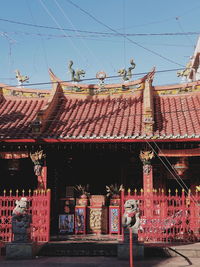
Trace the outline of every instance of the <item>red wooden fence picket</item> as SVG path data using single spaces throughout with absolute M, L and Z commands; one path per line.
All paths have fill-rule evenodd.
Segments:
M 21 197 L 25 197 L 28 199 L 29 207 L 28 211 L 32 216 L 31 233 L 31 237 L 33 241 L 42 242 L 48 242 L 50 238 L 50 190 L 35 190 L 32 196 L 30 189 L 28 195 L 25 195 L 25 193 L 23 190 L 21 195 L 19 195 L 19 191 L 17 190 L 15 195 L 12 194 L 12 191 L 9 192 L 9 195 L 7 195 L 5 190 L 3 196 L 0 196 L 0 240 L 5 241 L 3 242 L 8 242 L 12 241 L 12 233 L 11 224 L 12 212 L 15 206 L 15 201 L 20 199 Z
M 141 222 L 140 229 L 138 235 L 139 241 L 150 243 L 167 243 L 188 242 L 192 242 L 200 240 L 200 193 L 198 192 L 193 196 L 190 191 L 186 194 L 183 190 L 180 196 L 176 190 L 175 195 L 171 195 L 170 189 L 167 196 L 165 195 L 163 190 L 159 191 L 154 190 L 153 194 L 148 196 L 148 200 L 151 204 L 151 210 L 152 208 L 151 216 L 145 216 L 145 204 L 147 200 L 147 196 L 144 195 L 143 190 L 138 194 L 135 190 L 131 195 L 130 191 L 126 193 L 123 190 L 121 193 L 121 210 L 123 213 L 123 204 L 126 200 L 130 199 L 134 199 L 139 201 L 139 205 Z M 123 227 L 120 232 L 123 234 Z

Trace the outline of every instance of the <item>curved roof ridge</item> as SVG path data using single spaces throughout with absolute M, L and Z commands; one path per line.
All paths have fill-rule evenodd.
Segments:
M 55 111 L 58 106 L 63 95 L 63 91 L 62 88 L 59 83 L 55 84 L 54 82 L 53 87 L 53 88 L 50 94 L 50 96 L 47 102 L 43 108 L 39 110 L 35 120 L 33 123 L 33 125 L 35 124 L 40 126 L 40 130 L 38 131 L 38 135 L 39 134 L 43 133 L 46 128 L 50 118 Z
M 51 69 L 49 69 L 49 72 L 50 78 L 53 83 L 56 82 L 60 82 L 63 86 L 76 87 L 82 88 L 85 89 L 99 89 L 99 84 L 87 84 L 74 82 L 68 81 L 64 81 L 59 78 L 55 75 Z M 104 88 L 108 88 L 106 89 L 117 87 L 127 87 L 137 85 L 142 83 L 150 76 L 154 77 L 153 76 L 155 72 L 155 67 L 153 67 L 151 71 L 144 76 L 139 79 L 131 81 L 119 83 L 104 84 Z
M 5 84 L 0 83 L 0 87 L 2 91 L 2 93 L 4 97 L 17 97 L 34 98 L 38 98 L 49 97 L 51 90 L 49 89 L 42 89 L 30 88 L 18 87 L 12 86 Z
M 169 89 L 167 90 L 179 88 L 183 88 L 191 86 L 191 87 L 196 85 L 200 85 L 200 80 L 197 81 L 189 82 L 182 83 L 178 83 L 169 85 L 160 85 L 154 86 L 154 90 L 162 90 L 162 89 L 164 90 Z

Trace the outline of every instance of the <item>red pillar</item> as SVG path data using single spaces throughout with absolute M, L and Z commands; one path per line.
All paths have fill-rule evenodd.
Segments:
M 144 216 L 148 217 L 152 217 L 153 213 L 153 170 L 151 162 L 151 160 L 154 156 L 153 151 L 141 151 L 140 156 L 140 158 L 143 163 L 143 181 L 144 199 Z
M 47 170 L 46 161 L 45 161 L 43 166 L 42 167 L 41 173 L 38 177 L 38 188 L 41 189 L 46 190 L 47 188 Z

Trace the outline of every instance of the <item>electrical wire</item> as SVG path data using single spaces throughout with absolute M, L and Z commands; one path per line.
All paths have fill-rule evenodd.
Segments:
M 44 28 L 44 29 L 61 30 L 73 32 L 87 33 L 90 34 L 113 36 L 122 36 L 125 34 L 118 32 L 115 33 L 111 32 L 107 32 L 89 31 L 76 29 L 76 30 L 71 29 L 67 28 L 62 28 L 57 27 L 49 26 L 34 24 L 27 23 L 18 21 L 11 20 L 0 18 L 0 21 L 3 21 L 9 23 L 27 26 L 29 27 Z M 125 36 L 134 36 L 132 37 L 141 36 L 176 36 L 195 35 L 199 35 L 200 33 L 199 31 L 194 31 L 196 32 L 191 31 L 190 32 L 186 32 L 182 33 L 178 32 L 173 32 L 155 33 L 126 33 Z
M 194 203 L 197 207 L 199 207 L 198 203 L 195 199 L 193 195 L 194 194 L 189 193 L 189 189 L 185 184 L 184 182 L 185 188 L 183 186 L 179 181 L 175 175 L 171 171 L 165 163 L 158 154 L 150 143 L 146 140 L 147 144 L 151 147 L 152 151 L 155 153 L 162 163 L 170 173 L 176 181 L 184 191 L 185 191 L 186 195 L 190 195 L 191 198 Z M 183 182 L 179 175 L 177 174 L 176 174 L 182 182 Z M 188 192 L 185 190 L 186 188 L 188 191 Z M 171 166 L 171 163 L 170 164 Z
M 47 53 L 45 48 L 44 41 L 42 37 L 43 37 L 39 31 L 37 27 L 38 32 L 37 30 L 37 34 L 40 38 L 41 42 L 44 55 L 45 63 L 48 70 L 49 63 L 48 65 Z M 30 4 L 29 5 L 29 1 L 26 1 L 28 8 L 29 11 L 33 22 L 37 25 L 33 16 Z
M 180 176 L 179 176 L 174 167 L 170 162 L 166 156 L 164 156 L 164 157 L 169 165 L 170 165 L 172 169 L 173 169 L 175 174 L 182 183 L 187 190 L 189 191 L 189 188 L 188 187 Z M 156 143 L 155 141 L 153 142 L 156 147 L 157 147 L 158 151 L 160 151 L 162 154 L 162 151 Z
M 181 24 L 180 19 L 179 17 L 176 17 L 176 21 L 180 29 L 181 29 L 182 33 L 186 33 L 185 32 Z M 189 35 L 185 35 L 186 39 L 190 42 L 189 43 L 193 45 L 193 44 L 192 40 L 191 40 Z
M 123 38 L 123 34 L 120 33 L 114 29 L 98 19 L 91 14 L 90 13 L 79 6 L 71 1 L 72 0 L 65 0 L 69 3 L 87 15 L 99 24 L 110 30 L 110 31 L 118 34 L 122 36 Z M 145 47 L 144 46 L 140 44 L 135 41 L 134 41 L 126 36 L 124 36 L 129 42 L 145 50 L 150 53 L 155 55 L 169 62 L 179 66 L 183 67 L 183 65 L 176 62 L 175 61 L 164 56 L 155 51 Z
M 62 31 L 65 35 L 65 32 L 55 18 L 51 13 L 43 1 L 44 0 L 39 0 L 39 1 L 43 7 L 46 12 L 56 24 L 60 29 L 60 31 Z M 75 45 L 73 41 L 72 41 L 70 37 L 69 40 L 74 48 L 83 60 L 86 61 L 86 60 L 83 55 L 80 51 Z
M 57 81 L 55 82 L 48 82 L 32 83 L 24 83 L 23 85 L 24 87 L 33 86 L 43 85 L 54 84 L 58 83 Z M 184 68 L 175 68 L 177 69 L 173 69 L 161 70 L 155 71 L 155 73 L 163 73 L 177 71 L 186 69 Z M 82 78 L 81 81 L 90 81 L 99 80 L 95 77 L 91 77 L 93 78 Z M 115 75 L 111 76 L 107 76 L 106 79 L 121 78 L 121 76 L 119 75 Z M 146 75 L 150 72 L 143 72 L 141 73 L 137 73 L 133 74 L 133 76 L 137 76 Z M 16 84 L 18 85 L 7 85 L 3 86 L 4 88 L 9 87 L 17 87 L 20 85 Z M 71 80 L 62 80 L 62 83 L 69 82 L 74 82 Z

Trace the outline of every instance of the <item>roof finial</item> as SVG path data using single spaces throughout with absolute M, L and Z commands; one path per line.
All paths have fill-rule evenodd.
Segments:
M 75 82 L 80 82 L 81 80 L 81 76 L 83 76 L 84 78 L 85 72 L 85 71 L 81 69 L 82 70 L 78 69 L 76 71 L 72 68 L 73 62 L 71 59 L 68 64 L 68 68 L 70 73 L 71 73 L 71 80 Z
M 18 83 L 21 87 L 22 86 L 24 82 L 28 82 L 29 78 L 28 76 L 21 75 L 20 71 L 17 69 L 16 71 L 15 69 L 16 77 L 17 81 L 18 79 Z
M 131 65 L 128 69 L 127 71 L 124 67 L 124 69 L 120 69 L 118 72 L 119 75 L 123 77 L 121 78 L 125 81 L 127 81 L 131 79 L 132 77 L 132 70 L 135 68 L 136 64 L 134 63 L 134 59 L 131 59 L 130 61 L 130 65 Z

